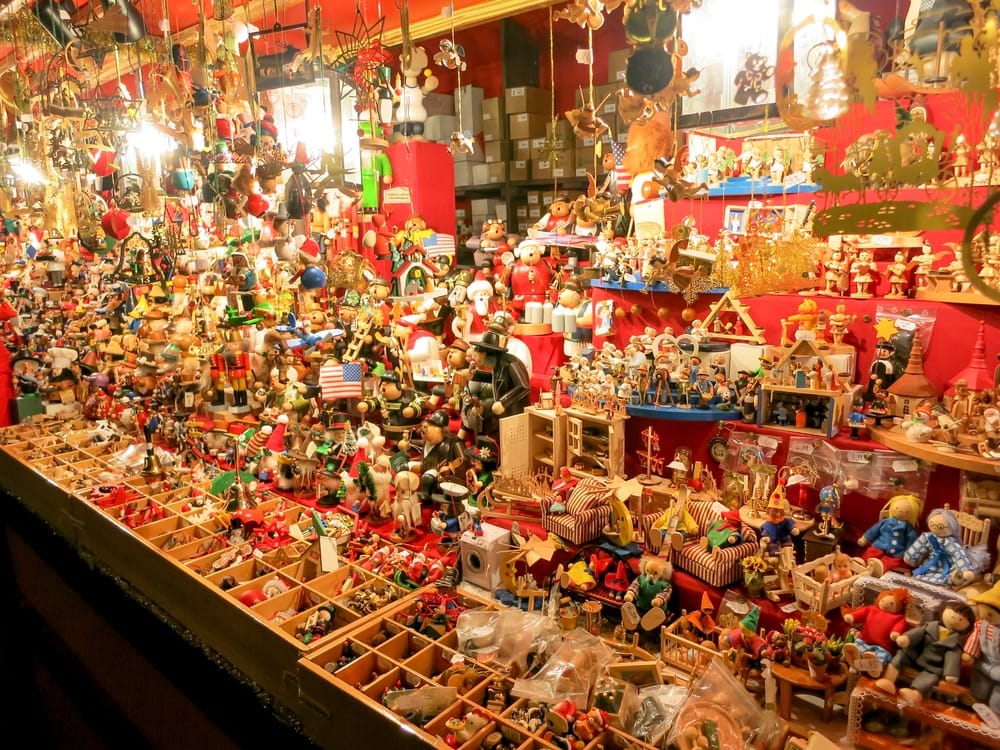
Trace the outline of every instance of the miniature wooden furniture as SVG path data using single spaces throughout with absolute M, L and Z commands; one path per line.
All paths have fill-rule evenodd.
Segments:
M 822 680 L 818 680 L 812 677 L 808 669 L 789 665 L 775 664 L 771 668 L 778 685 L 778 699 L 777 708 L 779 716 L 788 721 L 791 717 L 791 709 L 793 693 L 800 691 L 823 692 L 823 721 L 830 722 L 836 693 L 838 688 L 846 682 L 848 675 L 847 671 L 829 674 Z
M 725 587 L 742 580 L 743 574 L 740 562 L 743 558 L 758 552 L 759 548 L 758 532 L 744 522 L 741 529 L 742 540 L 739 544 L 710 551 L 703 546 L 702 540 L 713 522 L 720 518 L 714 502 L 704 501 L 689 501 L 687 510 L 697 523 L 699 528 L 699 533 L 686 538 L 680 550 L 672 553 L 672 561 L 675 567 L 691 574 L 712 586 Z
M 584 544 L 600 537 L 611 514 L 609 499 L 612 490 L 602 481 L 596 478 L 590 477 L 581 480 L 571 491 L 565 503 L 566 513 L 552 513 L 543 502 L 543 527 L 573 544 Z
M 869 566 L 860 558 L 855 557 L 851 559 L 852 576 L 835 581 L 826 580 L 820 581 L 815 576 L 817 569 L 826 566 L 832 569 L 836 553 L 831 553 L 815 560 L 796 566 L 792 572 L 793 587 L 796 599 L 802 609 L 825 613 L 848 604 L 851 599 L 854 583 L 858 577 L 870 572 Z

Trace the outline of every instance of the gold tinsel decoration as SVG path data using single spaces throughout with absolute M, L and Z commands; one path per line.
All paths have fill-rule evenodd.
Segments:
M 817 286 L 817 272 L 825 246 L 823 242 L 814 238 L 802 235 L 787 236 L 750 233 L 740 238 L 736 247 L 735 256 L 727 246 L 719 250 L 712 274 L 713 281 L 720 286 L 731 288 L 739 298 L 761 295 L 772 292 L 782 293 L 799 291 Z

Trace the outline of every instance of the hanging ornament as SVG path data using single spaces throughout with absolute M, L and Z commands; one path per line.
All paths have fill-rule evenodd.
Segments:
M 233 0 L 213 0 L 213 20 L 222 21 L 228 20 L 234 14 L 234 7 Z
M 824 42 L 819 47 L 818 53 L 820 58 L 812 77 L 805 104 L 805 113 L 820 121 L 832 120 L 846 113 L 850 105 L 851 93 L 841 63 L 841 53 L 833 42 Z

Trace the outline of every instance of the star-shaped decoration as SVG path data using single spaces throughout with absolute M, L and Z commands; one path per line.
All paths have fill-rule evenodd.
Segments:
M 370 25 L 365 20 L 358 5 L 351 31 L 335 30 L 335 37 L 340 53 L 334 63 L 334 69 L 352 75 L 356 83 L 369 83 L 373 89 L 377 81 L 371 80 L 374 76 L 377 66 L 386 62 L 387 51 L 381 47 L 381 39 L 384 27 L 385 17 L 381 17 Z M 363 69 L 358 69 L 359 63 Z
M 874 326 L 877 338 L 888 341 L 898 330 L 895 320 L 890 318 L 880 318 Z

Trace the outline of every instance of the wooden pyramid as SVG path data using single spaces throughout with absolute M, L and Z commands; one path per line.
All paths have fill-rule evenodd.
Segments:
M 763 334 L 764 329 L 756 324 L 749 312 L 749 308 L 738 299 L 730 288 L 717 302 L 711 306 L 708 314 L 702 324 L 703 330 L 710 331 L 709 338 L 714 339 L 749 342 L 760 345 L 765 343 L 766 339 Z M 722 320 L 722 315 L 726 313 L 733 313 L 744 325 L 746 333 L 740 334 L 724 331 L 712 331 L 711 324 L 717 319 Z

